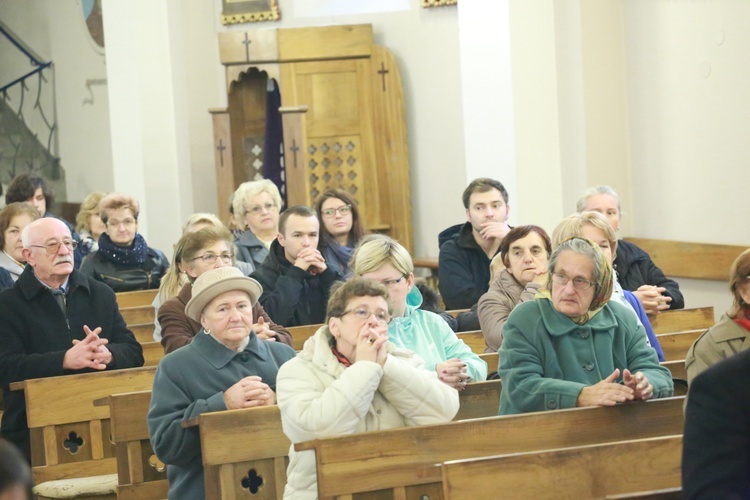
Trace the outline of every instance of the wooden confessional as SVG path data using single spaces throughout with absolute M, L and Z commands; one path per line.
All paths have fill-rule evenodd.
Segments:
M 275 29 L 219 33 L 220 61 L 225 66 L 229 104 L 227 109 L 212 109 L 218 191 L 221 217 L 226 221 L 230 194 L 243 182 L 259 178 L 263 163 L 266 114 L 266 91 L 269 79 L 276 79 L 281 93 L 287 205 L 313 205 L 321 193 L 328 188 L 342 188 L 354 197 L 368 229 L 391 235 L 412 252 L 411 204 L 408 155 L 403 89 L 394 57 L 387 49 L 374 44 L 371 24 L 290 29 Z

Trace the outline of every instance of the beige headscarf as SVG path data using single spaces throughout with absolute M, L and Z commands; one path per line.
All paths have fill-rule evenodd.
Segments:
M 612 269 L 606 257 L 597 244 L 588 239 L 581 237 L 574 237 L 563 241 L 555 248 L 550 259 L 549 267 L 550 271 L 547 289 L 539 292 L 534 298 L 544 298 L 552 301 L 551 292 L 553 267 L 557 261 L 558 255 L 564 251 L 570 251 L 594 257 L 594 284 L 595 289 L 594 296 L 586 314 L 576 317 L 571 317 L 571 320 L 578 324 L 584 324 L 591 320 L 604 306 L 610 299 L 613 288 Z

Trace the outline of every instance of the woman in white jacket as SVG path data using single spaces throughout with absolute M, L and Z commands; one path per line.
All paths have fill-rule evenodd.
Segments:
M 277 400 L 281 413 L 283 430 L 292 442 L 284 498 L 318 498 L 314 451 L 295 452 L 294 443 L 320 438 L 415 425 L 451 422 L 459 407 L 458 391 L 439 381 L 435 372 L 424 369 L 424 362 L 414 352 L 398 348 L 388 342 L 387 331 L 391 315 L 388 304 L 388 291 L 382 284 L 362 278 L 355 278 L 340 286 L 330 297 L 328 305 L 328 323 L 322 327 L 306 342 L 302 351 L 279 370 L 277 378 Z

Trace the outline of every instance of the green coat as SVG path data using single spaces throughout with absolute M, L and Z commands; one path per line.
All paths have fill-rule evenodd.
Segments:
M 547 298 L 519 304 L 512 312 L 503 329 L 504 340 L 499 351 L 499 374 L 503 382 L 499 413 L 503 415 L 575 407 L 579 394 L 584 387 L 596 384 L 611 374 L 617 368 L 630 370 L 633 374 L 642 370 L 654 388 L 654 398 L 670 397 L 673 393 L 673 385 L 670 372 L 659 364 L 655 351 L 647 345 L 643 327 L 637 324 L 635 316 L 620 304 L 610 302 L 585 325 L 579 325 L 555 310 Z

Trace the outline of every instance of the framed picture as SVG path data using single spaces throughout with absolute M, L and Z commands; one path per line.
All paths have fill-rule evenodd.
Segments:
M 223 25 L 276 20 L 280 19 L 280 13 L 278 5 L 278 0 L 222 0 L 222 13 L 221 20 Z
M 445 6 L 456 5 L 458 2 L 458 0 L 421 0 L 421 7 L 432 7 Z

